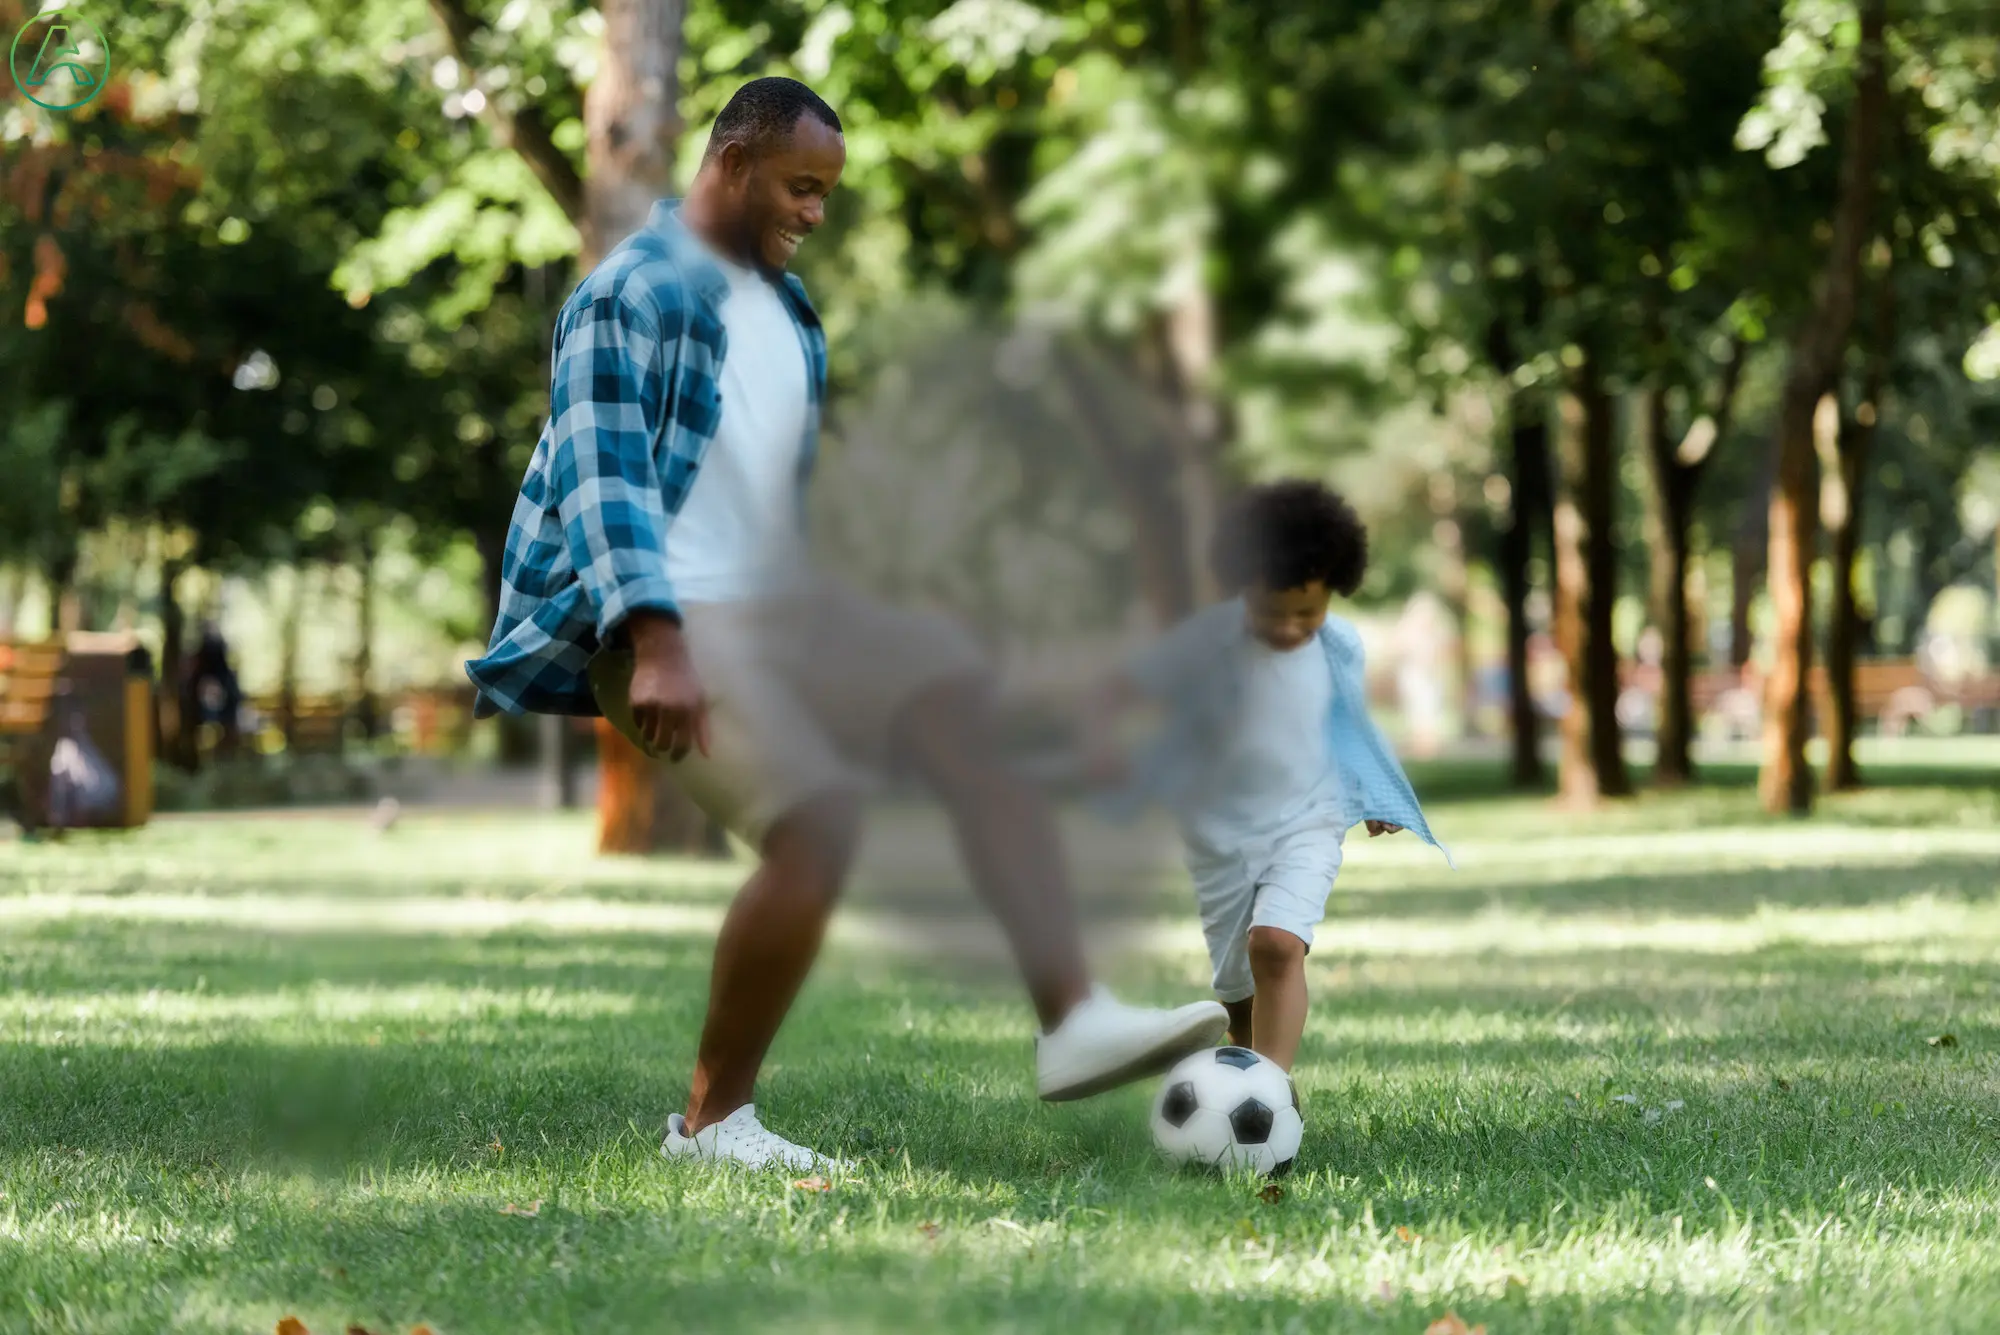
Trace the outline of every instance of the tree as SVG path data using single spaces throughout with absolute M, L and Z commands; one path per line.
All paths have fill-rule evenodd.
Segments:
M 1678 437 L 1669 428 L 1667 391 L 1661 383 L 1650 386 L 1642 398 L 1641 444 L 1649 475 L 1648 543 L 1650 550 L 1650 613 L 1663 632 L 1662 681 L 1654 781 L 1663 786 L 1678 786 L 1692 779 L 1691 749 L 1694 732 L 1691 683 L 1694 657 L 1688 601 L 1689 542 L 1696 495 L 1717 443 L 1729 434 L 1746 354 L 1744 340 L 1732 338 L 1712 403 Z
M 1613 408 L 1597 358 L 1585 347 L 1560 400 L 1560 483 L 1554 521 L 1556 552 L 1555 638 L 1569 668 L 1570 704 L 1563 718 L 1559 791 L 1564 801 L 1584 807 L 1602 798 L 1627 796 L 1631 790 L 1617 717 L 1618 661 L 1611 626 L 1617 583 L 1617 551 L 1613 538 L 1615 471 Z
M 1887 0 L 1862 0 L 1849 111 L 1831 233 L 1811 305 L 1800 316 L 1790 338 L 1789 361 L 1779 409 L 1776 475 L 1770 510 L 1770 587 L 1776 621 L 1774 661 L 1768 683 L 1760 797 L 1767 811 L 1805 813 L 1812 805 L 1813 780 L 1804 752 L 1810 728 L 1808 685 L 1814 646 L 1809 597 L 1820 526 L 1815 418 L 1820 416 L 1847 340 L 1855 308 L 1861 253 L 1876 192 L 1875 174 L 1887 88 L 1887 58 L 1884 46 Z

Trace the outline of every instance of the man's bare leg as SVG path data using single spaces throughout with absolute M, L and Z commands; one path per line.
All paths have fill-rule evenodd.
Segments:
M 960 848 L 979 894 L 1004 927 L 1043 1030 L 1051 1030 L 1090 993 L 1090 978 L 1083 954 L 1074 900 L 1053 815 L 1031 786 L 1002 763 L 994 736 L 991 685 L 977 678 L 960 678 L 939 684 L 916 697 L 899 720 L 897 742 L 951 812 Z
M 763 841 L 761 863 L 737 895 L 720 930 L 715 949 L 709 1005 L 700 1039 L 686 1112 L 686 1134 L 693 1135 L 752 1101 L 755 1081 L 767 1051 L 812 966 L 853 856 L 860 825 L 859 800 L 846 794 L 816 798 L 776 821 Z

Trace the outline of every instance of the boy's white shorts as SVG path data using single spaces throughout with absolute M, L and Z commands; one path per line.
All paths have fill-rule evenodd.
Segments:
M 1189 861 L 1213 972 L 1213 986 L 1218 999 L 1230 1003 L 1247 999 L 1255 992 L 1248 952 L 1248 932 L 1254 927 L 1273 927 L 1297 936 L 1309 949 L 1342 863 L 1345 823 L 1331 816 L 1305 823 L 1251 844 L 1233 855 Z

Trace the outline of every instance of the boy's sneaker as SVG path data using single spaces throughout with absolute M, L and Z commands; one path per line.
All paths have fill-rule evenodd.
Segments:
M 1082 1099 L 1168 1068 L 1186 1055 L 1216 1045 L 1227 1029 L 1227 1011 L 1216 1001 L 1198 1002 L 1169 1011 L 1125 1005 L 1100 986 L 1053 1031 L 1036 1038 L 1039 1096 L 1045 1101 Z
M 759 1121 L 753 1105 L 743 1105 L 728 1117 L 689 1137 L 683 1114 L 671 1114 L 661 1153 L 670 1158 L 694 1158 L 736 1163 L 750 1168 L 783 1167 L 799 1171 L 818 1169 L 843 1172 L 853 1166 L 842 1160 L 835 1159 L 789 1141 L 764 1128 Z

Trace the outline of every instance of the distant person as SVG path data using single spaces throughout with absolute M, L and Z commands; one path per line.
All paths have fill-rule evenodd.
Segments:
M 760 78 L 739 89 L 718 117 L 688 197 L 657 202 L 647 225 L 612 249 L 564 304 L 557 321 L 549 418 L 520 493 L 505 551 L 501 607 L 486 656 L 468 664 L 481 717 L 500 711 L 605 716 L 647 753 L 671 760 L 673 776 L 700 808 L 758 848 L 760 862 L 723 921 L 686 1110 L 669 1117 L 665 1154 L 806 1169 L 825 1157 L 764 1128 L 751 1098 L 760 1066 L 814 960 L 857 842 L 868 762 L 885 751 L 911 761 L 949 806 L 975 883 L 1006 927 L 1039 1018 L 1038 1089 L 1044 1100 L 1076 1098 L 1149 1074 L 1218 1039 L 1228 1020 L 1213 1001 L 1166 1011 L 1127 1007 L 1090 983 L 1055 825 L 1034 791 L 1003 767 L 996 751 L 991 679 L 979 653 L 946 623 L 884 606 L 814 575 L 800 522 L 826 384 L 825 334 L 789 259 L 819 226 L 846 159 L 840 120 L 820 98 L 792 79 Z
M 219 628 L 212 623 L 206 623 L 186 674 L 188 683 L 184 698 L 192 702 L 195 725 L 214 725 L 220 730 L 221 750 L 226 754 L 235 752 L 240 735 L 240 718 L 244 697 L 235 672 L 230 663 L 228 646 Z
M 1442 672 L 1451 634 L 1441 601 L 1426 591 L 1410 599 L 1393 632 L 1397 696 L 1410 737 L 1412 753 L 1426 759 L 1436 756 L 1442 746 L 1445 706 L 1445 696 Z
M 1229 1014 L 1231 1040 L 1292 1069 L 1308 1012 L 1304 963 L 1342 863 L 1345 835 L 1358 823 L 1373 837 L 1409 829 L 1436 845 L 1406 776 L 1367 713 L 1362 643 L 1352 624 L 1328 615 L 1331 597 L 1352 595 L 1366 570 L 1366 531 L 1347 501 L 1316 482 L 1286 481 L 1257 486 L 1241 497 L 1219 532 L 1213 563 L 1219 582 L 1236 596 L 1194 614 L 1143 652 L 1097 694 L 1085 722 L 1092 771 L 1103 777 L 1124 771 L 1112 728 L 1121 712 L 1148 699 L 1165 707 L 1163 738 L 1139 761 L 1125 797 L 1163 801 L 1178 818 L 1212 966 L 1213 987 Z

